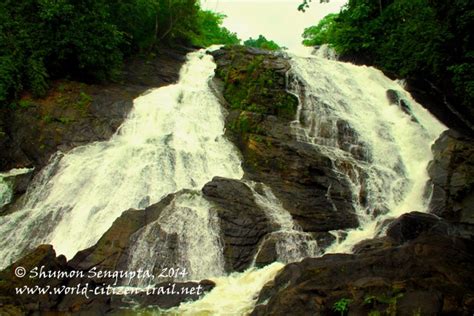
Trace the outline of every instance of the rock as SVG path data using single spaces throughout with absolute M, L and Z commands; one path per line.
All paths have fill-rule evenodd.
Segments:
M 79 252 L 69 261 L 69 265 L 75 269 L 82 270 L 88 270 L 95 266 L 99 270 L 107 270 L 116 271 L 127 270 L 130 245 L 133 234 L 146 225 L 155 221 L 159 216 L 162 210 L 171 203 L 175 195 L 171 193 L 159 202 L 150 206 L 143 210 L 135 210 L 133 209 L 123 212 L 121 216 L 115 220 L 113 224 L 94 246 Z
M 272 139 L 268 142 L 260 142 L 250 139 L 246 143 L 243 149 L 243 155 L 245 160 L 244 167 L 248 178 L 255 181 L 260 181 L 270 186 L 276 196 L 282 201 L 283 205 L 291 214 L 294 220 L 307 232 L 326 232 L 331 230 L 357 227 L 358 223 L 352 204 L 352 197 L 349 184 L 333 170 L 331 160 L 311 145 L 293 141 L 281 142 L 276 139 Z
M 432 188 L 432 195 L 429 207 L 430 212 L 456 223 L 460 223 L 468 225 L 474 225 L 474 139 L 463 136 L 453 130 L 448 130 L 443 133 L 435 143 L 432 148 L 434 157 L 428 167 L 428 171 Z
M 406 242 L 402 245 L 374 247 L 371 251 L 351 255 L 343 254 L 332 254 L 317 258 L 309 258 L 297 263 L 287 265 L 278 274 L 275 279 L 264 287 L 259 296 L 257 305 L 251 315 L 273 315 L 331 315 L 335 304 L 347 299 L 347 310 L 350 315 L 366 315 L 370 313 L 406 315 L 420 314 L 425 315 L 453 314 L 460 315 L 470 315 L 474 310 L 474 302 L 471 298 L 474 292 L 472 269 L 474 243 L 470 240 L 426 231 L 417 237 Z
M 223 80 L 222 94 L 227 101 L 231 108 L 263 114 L 270 115 L 275 115 L 287 121 L 292 120 L 296 112 L 298 102 L 295 96 L 289 94 L 286 90 L 286 73 L 290 68 L 288 60 L 271 52 L 242 46 L 230 46 L 210 53 L 214 58 L 217 65 L 216 72 L 216 79 Z
M 272 230 L 271 224 L 265 215 L 264 211 L 259 208 L 254 199 L 252 191 L 246 184 L 236 180 L 218 177 L 214 177 L 213 180 L 205 185 L 202 190 L 205 198 L 217 205 L 214 209 L 217 213 L 220 220 L 221 235 L 223 240 L 223 250 L 226 271 L 242 271 L 249 267 L 257 250 L 258 245 L 264 236 Z
M 408 101 L 402 97 L 401 93 L 397 91 L 392 89 L 388 89 L 386 93 L 387 94 L 387 98 L 389 102 L 391 105 L 395 105 L 401 108 L 401 110 L 409 116 L 410 116 L 412 121 L 418 123 L 418 119 L 416 117 L 412 112 L 410 106 L 409 101 Z
M 276 248 L 278 240 L 276 236 L 270 235 L 268 237 L 263 240 L 259 248 L 259 250 L 256 256 L 255 262 L 255 266 L 260 267 L 264 267 L 262 266 L 268 265 L 276 261 L 277 261 L 278 257 L 277 249 Z
M 212 53 L 217 64 L 215 81 L 219 82 L 214 85 L 217 94 L 221 94 L 225 100 L 224 104 L 229 111 L 226 121 L 226 134 L 242 152 L 245 178 L 267 184 L 290 213 L 295 221 L 307 232 L 325 233 L 331 230 L 357 227 L 358 223 L 352 204 L 352 195 L 349 183 L 333 170 L 331 160 L 315 147 L 297 140 L 290 124 L 296 113 L 296 100 L 286 90 L 286 72 L 291 68 L 285 56 L 239 47 L 229 47 Z M 347 143 L 355 135 L 340 121 L 339 128 L 339 139 L 347 144 L 346 149 L 354 156 L 364 159 L 364 145 L 351 146 Z M 245 97 L 251 95 L 251 100 Z
M 358 254 L 365 253 L 372 251 L 377 251 L 381 249 L 390 247 L 396 244 L 396 243 L 391 240 L 390 238 L 386 237 L 378 237 L 376 238 L 364 240 L 358 243 L 353 247 L 352 251 L 354 254 Z
M 422 73 L 406 79 L 405 84 L 405 88 L 417 102 L 425 108 L 441 122 L 451 129 L 468 136 L 473 137 L 474 135 L 474 114 L 467 106 L 461 106 L 461 102 L 458 101 L 454 95 L 454 91 L 446 86 L 447 87 L 438 87 L 427 78 L 425 74 Z
M 7 184 L 8 188 L 11 188 L 11 196 L 9 196 L 9 202 L 3 205 L 3 207 L 0 203 L 0 215 L 7 214 L 15 209 L 11 206 L 16 203 L 14 202 L 18 199 L 25 193 L 31 181 L 33 174 L 33 169 L 13 169 L 6 173 L 2 173 L 1 177 L 3 182 Z
M 43 294 L 39 295 L 35 294 L 17 294 L 15 288 L 23 288 L 26 286 L 33 289 L 36 286 L 43 287 L 47 286 L 54 287 L 59 287 L 65 283 L 65 279 L 49 278 L 41 278 L 37 277 L 33 278 L 32 270 L 36 268 L 35 272 L 39 272 L 42 266 L 45 271 L 70 271 L 64 256 L 60 256 L 56 257 L 56 253 L 51 245 L 41 245 L 27 255 L 0 272 L 0 314 L 10 315 L 8 311 L 15 310 L 21 310 L 21 314 L 25 314 L 29 311 L 48 310 L 52 309 L 60 298 L 60 295 L 51 293 Z M 25 276 L 21 278 L 15 275 L 15 270 L 24 268 Z
M 426 232 L 434 232 L 447 235 L 450 229 L 449 224 L 443 221 L 438 217 L 430 214 L 418 212 L 405 213 L 389 225 L 387 232 L 387 236 L 399 244 L 402 244 L 417 237 Z

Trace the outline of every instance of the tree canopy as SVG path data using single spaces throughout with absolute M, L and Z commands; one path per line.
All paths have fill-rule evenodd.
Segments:
M 271 40 L 266 39 L 263 35 L 258 35 L 260 36 L 256 39 L 250 38 L 248 40 L 244 41 L 244 45 L 246 46 L 264 49 L 271 50 L 277 50 L 282 48 L 275 42 Z
M 474 43 L 472 32 L 474 28 L 474 2 L 470 0 L 455 0 L 450 2 L 430 0 L 350 0 L 338 15 L 329 15 L 317 25 L 306 29 L 303 35 L 305 45 L 318 45 L 328 42 L 340 55 L 353 56 L 361 56 L 383 70 L 401 77 L 422 76 L 447 91 L 451 91 L 460 104 L 473 108 L 474 98 Z
M 221 26 L 224 16 L 201 9 L 197 0 L 26 0 L 19 1 L 5 0 L 0 3 L 0 103 L 15 97 L 23 90 L 27 89 L 37 96 L 43 95 L 48 89 L 48 81 L 53 78 L 71 77 L 82 80 L 104 80 L 113 79 L 119 72 L 123 59 L 133 54 L 148 53 L 161 45 L 192 44 L 204 47 L 213 44 L 235 44 L 240 42 L 236 35 Z

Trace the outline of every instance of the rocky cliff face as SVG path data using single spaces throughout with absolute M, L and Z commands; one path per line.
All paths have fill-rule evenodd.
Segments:
M 414 212 L 404 215 L 389 226 L 387 234 L 382 240 L 372 241 L 374 247 L 360 248 L 354 255 L 338 254 L 326 255 L 320 258 L 308 258 L 299 263 L 289 264 L 280 272 L 272 283 L 266 285 L 260 294 L 259 303 L 251 315 L 334 315 L 338 314 L 361 315 L 469 315 L 474 308 L 474 292 L 472 271 L 472 260 L 473 242 L 458 236 L 456 229 L 446 222 L 432 215 Z
M 248 48 L 231 48 L 217 51 L 213 53 L 217 65 L 215 85 L 224 98 L 226 107 L 229 112 L 227 119 L 227 135 L 238 147 L 242 153 L 245 178 L 267 184 L 273 191 L 304 231 L 313 232 L 317 234 L 324 233 L 330 230 L 356 227 L 358 223 L 352 208 L 350 186 L 339 179 L 332 168 L 330 159 L 312 146 L 298 141 L 292 132 L 290 121 L 294 119 L 297 108 L 297 99 L 286 91 L 286 76 L 290 67 L 286 57 L 273 55 L 266 52 Z M 331 187 L 331 197 L 326 193 Z
M 431 180 L 429 185 L 432 185 L 432 196 L 430 206 L 430 212 L 431 212 L 453 222 L 458 222 L 470 226 L 474 225 L 474 139 L 463 136 L 455 131 L 450 130 L 443 133 L 433 146 L 434 158 L 428 168 Z

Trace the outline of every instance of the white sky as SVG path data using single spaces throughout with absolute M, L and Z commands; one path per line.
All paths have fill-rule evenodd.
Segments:
M 301 48 L 301 35 L 306 27 L 314 25 L 327 14 L 340 11 L 341 6 L 348 2 L 345 0 L 332 0 L 328 3 L 319 4 L 319 0 L 313 0 L 305 13 L 299 12 L 296 7 L 303 1 L 299 0 L 201 0 L 202 8 L 223 13 L 227 16 L 223 24 L 230 30 L 237 33 L 242 40 L 246 40 L 250 37 L 256 38 L 260 34 L 264 35 L 267 39 L 273 40 L 280 45 L 295 50 Z

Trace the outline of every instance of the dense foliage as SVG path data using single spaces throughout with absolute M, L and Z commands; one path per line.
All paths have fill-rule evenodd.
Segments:
M 0 3 L 0 102 L 17 97 L 20 91 L 27 89 L 37 96 L 44 95 L 48 88 L 48 78 L 72 77 L 78 79 L 97 80 L 112 79 L 119 71 L 123 58 L 138 53 L 146 53 L 156 49 L 160 45 L 174 43 L 187 43 L 205 46 L 213 44 L 239 43 L 237 36 L 220 26 L 224 16 L 201 10 L 196 0 L 122 0 L 118 1 L 104 0 L 25 0 L 19 1 L 5 0 Z
M 278 44 L 271 40 L 266 39 L 263 35 L 258 35 L 260 36 L 256 39 L 250 38 L 248 40 L 244 41 L 244 45 L 250 47 L 265 49 L 270 50 L 278 50 L 282 48 L 278 45 Z
M 474 26 L 474 2 L 470 0 L 439 1 L 433 0 L 350 0 L 337 16 L 331 15 L 321 21 L 319 25 L 306 29 L 304 33 L 304 44 L 309 45 L 331 44 L 339 54 L 350 56 L 360 56 L 386 71 L 401 77 L 420 76 L 429 80 L 447 91 L 453 91 L 460 103 L 466 106 L 472 106 L 474 99 L 474 44 L 472 33 Z
M 307 46 L 316 46 L 328 43 L 331 39 L 331 35 L 333 31 L 333 26 L 335 25 L 334 21 L 338 15 L 336 14 L 330 14 L 325 17 L 316 25 L 305 29 L 302 35 L 304 39 L 303 44 Z

